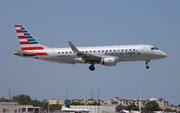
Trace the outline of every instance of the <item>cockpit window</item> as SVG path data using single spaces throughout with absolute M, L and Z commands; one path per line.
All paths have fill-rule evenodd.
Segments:
M 158 50 L 158 48 L 156 47 L 151 47 L 151 50 Z

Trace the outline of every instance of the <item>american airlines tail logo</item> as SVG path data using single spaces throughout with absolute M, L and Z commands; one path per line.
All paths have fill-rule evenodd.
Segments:
M 33 38 L 33 37 L 22 25 L 16 24 L 15 23 L 15 28 L 17 33 L 20 44 L 22 50 L 44 50 L 44 48 L 42 46 L 42 44 L 41 46 L 35 38 Z
M 44 47 L 26 30 L 28 29 L 26 29 L 21 25 L 19 24 L 15 24 L 16 34 L 17 32 L 19 42 L 21 47 L 22 51 L 29 51 L 38 50 L 43 50 L 38 52 L 26 53 L 24 52 L 23 55 L 26 56 L 47 56 L 48 54 L 48 53 L 44 51 Z

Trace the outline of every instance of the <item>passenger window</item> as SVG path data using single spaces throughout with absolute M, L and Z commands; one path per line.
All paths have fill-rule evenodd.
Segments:
M 104 52 L 104 50 L 101 51 Z
M 62 54 L 64 53 L 63 51 Z
M 115 49 L 114 52 L 116 51 Z
M 128 50 L 131 51 L 131 49 Z
M 95 49 L 94 52 L 96 52 Z

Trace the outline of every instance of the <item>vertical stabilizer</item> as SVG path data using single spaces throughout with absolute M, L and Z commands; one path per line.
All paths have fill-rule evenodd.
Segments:
M 46 49 L 46 47 L 40 44 L 27 30 L 27 28 L 26 30 L 24 26 L 23 28 L 23 26 L 19 24 L 15 24 L 15 27 L 16 31 L 19 41 L 20 45 L 22 50 L 44 50 L 45 47 Z

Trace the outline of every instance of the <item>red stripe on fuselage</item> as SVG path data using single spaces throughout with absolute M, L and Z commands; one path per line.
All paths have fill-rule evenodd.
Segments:
M 44 56 L 48 55 L 47 52 L 38 52 L 37 51 L 36 56 Z
M 44 48 L 42 47 L 23 47 L 22 50 L 44 50 Z
M 46 52 L 38 52 L 34 55 L 26 54 L 22 54 L 25 56 L 48 56 L 48 53 Z

